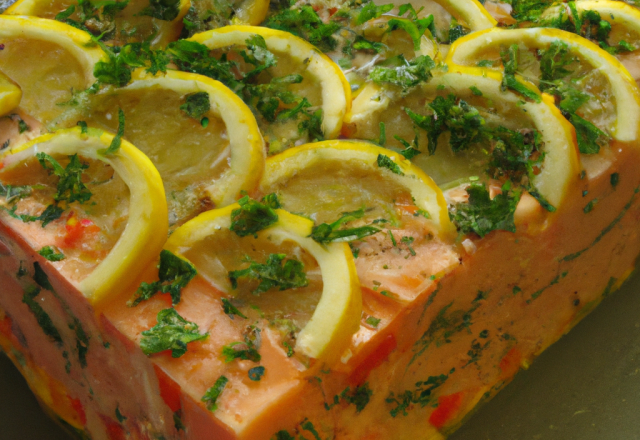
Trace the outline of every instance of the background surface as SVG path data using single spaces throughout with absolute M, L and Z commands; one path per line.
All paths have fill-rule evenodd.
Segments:
M 607 299 L 567 335 L 541 355 L 528 371 L 520 372 L 514 381 L 475 414 L 449 440 L 640 440 L 640 274 L 636 273 L 620 290 Z M 21 376 L 5 356 L 0 354 L 0 440 L 68 440 L 66 434 L 42 412 Z

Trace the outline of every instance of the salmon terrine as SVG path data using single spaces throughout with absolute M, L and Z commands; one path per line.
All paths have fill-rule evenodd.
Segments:
M 627 3 L 612 1 L 557 2 L 438 0 L 388 4 L 369 1 L 135 0 L 109 2 L 20 0 L 0 15 L 0 348 L 21 372 L 45 409 L 72 435 L 82 439 L 351 440 L 442 439 L 455 430 L 475 408 L 493 396 L 628 278 L 640 253 L 640 89 L 640 12 Z

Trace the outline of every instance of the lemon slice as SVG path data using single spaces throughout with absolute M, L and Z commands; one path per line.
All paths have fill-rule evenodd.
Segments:
M 22 97 L 22 92 L 20 88 L 0 71 L 0 116 L 7 115 L 19 105 Z
M 454 70 L 458 66 L 473 66 L 484 60 L 492 61 L 499 60 L 499 53 L 511 45 L 516 44 L 529 50 L 548 49 L 551 44 L 558 41 L 567 45 L 571 54 L 578 59 L 577 63 L 588 71 L 589 75 L 583 87 L 592 91 L 596 97 L 585 105 L 592 106 L 593 113 L 592 122 L 601 129 L 608 131 L 618 141 L 632 141 L 637 139 L 640 120 L 640 94 L 634 80 L 621 63 L 614 57 L 591 42 L 577 35 L 556 29 L 533 28 L 507 30 L 491 29 L 475 33 L 460 39 L 453 44 L 445 62 Z M 522 73 L 528 80 L 536 77 L 535 67 L 530 74 Z M 531 64 L 536 66 L 533 59 Z
M 155 168 L 148 158 L 127 141 L 122 140 L 119 150 L 113 154 L 103 155 L 101 151 L 108 148 L 114 139 L 113 135 L 92 128 L 84 135 L 79 127 L 42 136 L 30 142 L 4 152 L 0 177 L 5 184 L 16 184 L 23 185 L 37 178 L 35 171 L 45 172 L 35 159 L 36 153 L 45 153 L 61 162 L 65 157 L 77 154 L 83 161 L 92 163 L 89 168 L 102 166 L 112 170 L 112 176 L 106 175 L 106 181 L 87 183 L 93 193 L 91 199 L 96 205 L 69 203 L 61 217 L 50 225 L 14 221 L 17 229 L 29 228 L 27 234 L 30 240 L 35 240 L 33 248 L 38 249 L 63 234 L 68 245 L 69 256 L 58 264 L 68 267 L 66 275 L 93 304 L 106 300 L 118 294 L 133 281 L 161 250 L 168 232 L 166 204 L 161 180 Z M 92 232 L 102 234 L 85 250 L 78 236 L 74 236 L 82 227 L 90 228 Z M 31 196 L 18 201 L 14 213 L 38 206 L 38 201 Z M 105 242 L 113 245 L 101 255 L 93 252 Z M 94 259 L 87 263 L 86 258 L 93 255 Z M 101 191 L 101 183 L 107 191 Z M 83 273 L 79 278 L 76 272 Z M 79 214 L 85 211 L 89 214 Z
M 228 284 L 227 271 L 240 268 L 230 263 L 240 264 L 244 256 L 264 246 L 270 250 L 284 250 L 290 257 L 307 252 L 317 264 L 322 282 L 320 298 L 308 321 L 300 331 L 296 338 L 295 350 L 307 356 L 327 362 L 336 361 L 359 327 L 362 307 L 361 294 L 350 249 L 345 243 L 319 244 L 310 238 L 313 222 L 279 209 L 275 211 L 278 217 L 277 222 L 256 234 L 240 237 L 230 230 L 232 212 L 240 207 L 236 204 L 225 208 L 204 213 L 177 229 L 167 242 L 165 249 L 192 262 L 200 274 L 218 286 Z M 233 290 L 221 286 L 222 290 L 233 296 Z M 274 304 L 276 308 L 286 308 L 288 304 Z M 276 295 L 275 291 L 265 295 Z
M 629 71 L 636 81 L 640 78 L 640 64 L 637 59 L 640 46 L 640 12 L 636 8 L 622 2 L 605 0 L 601 1 L 586 0 L 575 3 L 575 10 L 586 20 L 586 13 L 590 11 L 598 13 L 599 19 L 610 24 L 610 31 L 606 32 L 606 38 L 604 42 L 609 46 L 606 50 L 611 51 L 616 57 Z M 542 21 L 556 18 L 560 13 L 567 17 L 572 14 L 570 9 L 565 5 L 550 7 L 541 17 Z M 588 37 L 596 44 L 599 44 L 596 32 Z M 599 23 L 593 24 L 600 27 Z
M 73 13 L 65 18 L 85 27 L 96 36 L 102 35 L 104 40 L 111 44 L 120 45 L 132 42 L 150 41 L 152 45 L 161 47 L 178 38 L 183 27 L 183 18 L 187 13 L 191 5 L 190 0 L 179 0 L 173 4 L 168 5 L 157 1 L 141 0 L 131 0 L 120 10 L 116 9 L 111 15 L 103 11 L 97 3 L 87 2 L 94 11 L 83 11 L 86 17 L 82 23 L 78 13 L 81 8 L 76 0 L 57 0 L 53 1 L 35 0 L 19 0 L 5 11 L 5 15 L 31 16 L 54 20 L 60 14 L 73 7 Z M 64 21 L 60 16 L 59 20 Z
M 348 187 L 338 189 L 334 198 L 315 197 L 305 201 L 302 193 L 314 187 L 313 183 L 307 188 L 289 186 L 289 182 L 293 179 L 303 178 L 305 174 L 311 178 L 322 179 L 323 175 L 330 172 L 332 166 L 337 166 L 335 175 L 343 177 L 350 167 L 359 172 L 363 180 L 364 176 L 380 181 L 388 181 L 389 185 L 394 185 L 394 190 L 408 192 L 415 200 L 415 206 L 428 213 L 436 234 L 445 237 L 451 233 L 452 227 L 445 202 L 441 192 L 432 179 L 395 151 L 382 148 L 370 143 L 342 140 L 333 140 L 303 145 L 268 159 L 265 168 L 265 173 L 260 183 L 261 193 L 291 194 L 292 206 L 288 206 L 286 195 L 282 200 L 283 206 L 294 212 L 301 212 L 323 221 L 336 217 L 342 212 L 359 208 L 363 200 L 348 199 L 356 196 L 356 188 L 365 185 L 355 181 Z M 368 203 L 376 203 L 376 196 L 370 193 L 380 192 L 380 203 L 383 204 L 383 198 L 388 198 L 391 203 L 395 193 L 387 193 L 377 186 L 367 191 L 363 191 L 369 198 Z M 380 155 L 388 157 L 398 168 L 390 165 L 394 170 L 377 164 Z M 322 168 L 324 172 L 315 172 L 314 167 Z M 334 178 L 327 174 L 329 182 Z M 344 162 L 344 166 L 339 166 L 340 162 Z
M 286 32 L 262 27 L 238 26 L 226 27 L 194 35 L 190 40 L 203 44 L 213 50 L 221 49 L 232 46 L 246 47 L 246 41 L 256 35 L 261 36 L 266 44 L 266 48 L 276 56 L 278 64 L 267 70 L 274 77 L 282 77 L 292 74 L 301 74 L 304 80 L 294 88 L 294 92 L 308 99 L 313 108 L 318 107 L 322 109 L 322 132 L 325 139 L 336 138 L 340 133 L 343 117 L 350 107 L 351 99 L 351 89 L 340 68 L 311 44 Z M 296 134 L 290 134 L 290 123 L 280 124 L 276 123 L 269 127 L 264 123 L 260 124 L 270 145 L 270 151 L 274 152 L 273 144 L 279 142 L 279 137 L 297 141 L 297 124 L 294 120 L 295 126 L 293 130 Z M 264 82 L 258 77 L 258 83 Z
M 454 153 L 440 141 L 433 156 L 427 150 L 428 139 L 425 131 L 416 129 L 404 108 L 424 116 L 426 104 L 433 102 L 438 96 L 442 99 L 452 95 L 476 108 L 489 126 L 504 126 L 513 131 L 534 129 L 540 132 L 544 156 L 539 173 L 535 175 L 531 184 L 548 202 L 557 207 L 561 204 L 579 172 L 579 162 L 576 150 L 572 126 L 564 119 L 548 95 L 543 97 L 540 103 L 526 102 L 517 94 L 502 92 L 501 87 L 502 76 L 497 72 L 483 70 L 478 68 L 456 67 L 459 71 L 435 76 L 432 80 L 404 97 L 388 94 L 382 89 L 372 89 L 371 95 L 356 99 L 353 106 L 354 112 L 345 119 L 353 137 L 368 138 L 378 138 L 380 123 L 385 124 L 387 143 L 395 147 L 402 147 L 393 137 L 398 136 L 408 141 L 418 134 L 418 145 L 422 152 L 412 160 L 440 185 L 446 187 L 461 179 L 475 175 L 483 175 L 487 166 L 486 152 L 472 149 Z
M 104 57 L 104 53 L 92 41 L 88 34 L 71 26 L 51 20 L 37 18 L 0 15 L 0 42 L 5 47 L 0 53 L 0 70 L 21 88 L 23 94 L 20 106 L 26 113 L 43 123 L 47 123 L 62 113 L 65 109 L 61 104 L 70 100 L 74 91 L 84 90 L 94 82 L 93 66 Z
M 133 81 L 124 88 L 107 87 L 88 97 L 88 102 L 81 104 L 62 117 L 65 126 L 74 125 L 81 119 L 93 126 L 116 132 L 119 124 L 119 108 L 123 111 L 125 118 L 124 136 L 148 156 L 157 168 L 163 180 L 169 208 L 171 225 L 179 224 L 207 209 L 231 204 L 240 197 L 241 191 L 250 191 L 255 188 L 262 173 L 265 157 L 264 144 L 254 117 L 248 107 L 232 92 L 220 83 L 200 75 L 175 71 L 153 76 L 140 69 L 132 73 Z M 209 104 L 210 109 L 196 117 L 189 116 L 181 107 L 185 106 L 188 98 L 199 92 Z
M 431 276 L 445 271 L 457 262 L 457 256 L 449 244 L 456 232 L 450 221 L 445 198 L 432 179 L 396 152 L 363 142 L 335 140 L 309 144 L 294 148 L 268 159 L 260 188 L 261 194 L 276 193 L 284 209 L 305 215 L 315 220 L 317 225 L 334 223 L 346 213 L 353 218 L 344 226 L 336 229 L 343 237 L 338 239 L 348 240 L 358 256 L 355 261 L 362 286 L 400 301 L 411 301 L 433 283 Z M 374 228 L 369 235 L 361 234 L 362 228 Z

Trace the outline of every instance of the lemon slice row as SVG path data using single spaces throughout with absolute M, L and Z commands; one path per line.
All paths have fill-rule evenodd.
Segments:
M 153 9 L 151 2 L 144 0 L 135 0 L 129 2 L 125 8 L 117 12 L 113 20 L 113 38 L 111 42 L 118 44 L 122 44 L 135 41 L 145 41 L 150 40 L 153 46 L 163 46 L 179 37 L 183 24 L 183 19 L 192 4 L 189 0 L 180 0 L 175 7 L 175 11 L 166 15 L 168 8 L 163 11 L 159 8 L 158 12 L 152 12 L 149 16 L 145 9 Z M 5 11 L 5 15 L 31 16 L 52 19 L 72 6 L 75 6 L 75 13 L 70 16 L 71 20 L 78 21 L 78 1 L 66 0 L 55 2 L 44 2 L 40 0 L 22 0 L 15 3 Z M 90 29 L 98 35 L 110 29 L 101 27 Z M 89 20 L 82 24 L 91 28 L 93 24 Z M 175 16 L 170 20 L 162 19 L 163 14 L 167 19 L 171 15 Z M 135 37 L 126 36 L 135 30 Z
M 0 37 L 5 47 L 0 53 L 0 69 L 10 78 L 0 77 L 0 111 L 7 113 L 16 107 L 16 101 L 20 101 L 20 109 L 49 128 L 70 128 L 80 120 L 113 132 L 118 130 L 118 109 L 122 109 L 126 117 L 125 137 L 151 158 L 161 174 L 172 209 L 172 224 L 182 222 L 198 213 L 199 202 L 185 196 L 189 209 L 175 202 L 175 191 L 183 191 L 188 184 L 201 186 L 215 207 L 234 203 L 242 191 L 252 191 L 261 176 L 265 158 L 264 143 L 252 112 L 235 94 L 218 82 L 202 76 L 183 72 L 172 71 L 154 76 L 140 69 L 132 74 L 132 82 L 124 88 L 105 87 L 96 94 L 86 95 L 78 104 L 58 105 L 72 98 L 71 90 L 82 91 L 94 83 L 93 66 L 105 56 L 98 47 L 93 47 L 87 34 L 68 25 L 47 19 L 0 16 Z M 186 117 L 180 107 L 186 97 L 198 93 L 207 93 L 211 110 L 205 115 L 211 123 L 208 129 L 201 127 L 201 121 Z M 49 48 L 54 55 L 42 55 Z M 158 108 L 159 99 L 166 104 Z
M 268 228 L 257 233 L 258 238 L 266 239 L 277 245 L 287 241 L 292 241 L 311 254 L 318 263 L 322 275 L 323 287 L 322 294 L 310 320 L 297 336 L 296 351 L 313 358 L 333 363 L 349 343 L 351 336 L 359 327 L 362 304 L 359 285 L 350 249 L 345 243 L 334 243 L 323 246 L 309 238 L 313 225 L 312 221 L 289 213 L 283 210 L 276 210 L 279 220 Z M 173 253 L 184 257 L 192 248 L 210 237 L 214 237 L 223 230 L 228 231 L 231 224 L 231 213 L 240 206 L 236 204 L 225 208 L 204 213 L 177 229 L 168 241 L 165 248 Z M 218 248 L 217 252 L 233 252 L 233 249 Z M 247 241 L 256 241 L 252 235 L 242 238 Z
M 204 0 L 179 0 L 173 11 L 167 14 L 167 9 L 158 8 L 157 12 L 153 13 L 154 5 L 148 0 L 130 0 L 124 9 L 118 11 L 112 21 L 105 26 L 101 22 L 93 23 L 89 20 L 81 24 L 87 26 L 93 33 L 100 34 L 106 31 L 113 35 L 108 43 L 119 45 L 134 42 L 150 41 L 153 47 L 164 47 L 169 43 L 178 39 L 183 29 L 186 25 L 185 20 L 193 17 L 186 17 L 192 7 L 197 16 L 196 20 L 200 19 L 211 10 L 215 11 L 220 7 L 217 3 Z M 54 2 L 39 0 L 19 0 L 5 11 L 5 15 L 29 16 L 52 19 L 74 5 L 77 10 L 68 18 L 78 21 L 78 1 L 70 0 L 61 0 Z M 263 21 L 268 11 L 269 4 L 268 0 L 242 0 L 233 3 L 233 22 L 256 25 Z M 189 24 L 197 26 L 194 22 Z
M 99 152 L 109 147 L 115 136 L 91 129 L 84 135 L 80 128 L 76 128 L 42 136 L 3 155 L 3 172 L 9 171 L 41 152 L 51 155 L 78 155 L 90 159 L 102 161 L 110 165 L 125 183 L 129 190 L 129 208 L 127 226 L 115 245 L 109 253 L 91 273 L 79 283 L 78 288 L 93 304 L 103 301 L 114 295 L 134 280 L 138 273 L 150 263 L 154 255 L 157 255 L 165 242 L 168 229 L 166 207 L 162 182 L 155 168 L 148 158 L 127 141 L 122 140 L 120 148 L 116 153 L 105 156 Z

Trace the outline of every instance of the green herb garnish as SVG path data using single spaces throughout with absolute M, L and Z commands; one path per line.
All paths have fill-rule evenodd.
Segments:
M 224 313 L 232 319 L 234 319 L 234 316 L 238 316 L 244 319 L 247 319 L 247 316 L 246 316 L 240 312 L 238 308 L 233 305 L 230 300 L 226 298 L 222 298 L 221 300 Z
M 453 221 L 461 232 L 466 233 L 474 232 L 482 237 L 494 230 L 503 230 L 515 232 L 514 213 L 518 202 L 520 198 L 520 192 L 511 193 L 510 188 L 510 181 L 503 185 L 502 192 L 491 199 L 488 191 L 484 184 L 473 182 L 466 190 L 469 195 L 468 203 L 460 203 L 455 206 L 455 212 L 453 216 Z
M 151 283 L 142 282 L 136 291 L 133 298 L 129 301 L 128 305 L 132 307 L 137 305 L 141 302 L 149 299 L 159 292 L 171 294 L 172 304 L 175 305 L 179 303 L 181 298 L 181 291 L 196 275 L 197 271 L 193 265 L 185 259 L 179 257 L 167 250 L 162 250 L 160 254 L 160 261 L 158 274 L 159 280 Z
M 377 157 L 377 165 L 381 168 L 385 168 L 389 170 L 393 173 L 404 177 L 404 173 L 398 164 L 394 161 L 390 157 L 380 153 Z
M 65 256 L 60 250 L 53 246 L 45 246 L 38 251 L 39 254 L 49 261 L 55 262 L 64 260 Z
M 343 225 L 354 220 L 362 218 L 365 213 L 363 208 L 356 211 L 343 213 L 339 219 L 329 224 L 323 223 L 312 228 L 311 238 L 320 243 L 324 244 L 332 242 L 348 242 L 364 238 L 365 237 L 380 232 L 380 229 L 369 225 L 354 228 L 338 229 Z
M 216 403 L 223 391 L 229 381 L 225 376 L 220 376 L 216 381 L 212 387 L 208 389 L 204 396 L 202 397 L 201 401 L 206 403 L 207 407 L 210 411 L 214 411 L 218 408 Z
M 209 337 L 209 333 L 201 334 L 200 335 L 198 325 L 181 317 L 175 309 L 169 308 L 160 311 L 157 316 L 157 320 L 158 324 L 149 330 L 142 332 L 142 337 L 140 341 L 140 346 L 143 352 L 147 355 L 158 353 L 167 350 L 171 350 L 171 354 L 173 358 L 178 358 L 186 353 L 188 343 L 205 339 Z
M 251 260 L 249 268 L 229 272 L 229 277 L 233 289 L 238 288 L 238 280 L 242 278 L 259 281 L 258 287 L 251 292 L 257 296 L 273 288 L 277 288 L 281 291 L 283 290 L 307 286 L 308 283 L 302 262 L 295 259 L 286 259 L 286 254 L 270 254 L 265 264 L 258 263 Z
M 391 66 L 377 66 L 372 69 L 368 78 L 377 84 L 382 84 L 389 83 L 402 88 L 403 92 L 407 92 L 410 89 L 419 85 L 419 84 L 428 82 L 432 78 L 431 70 L 435 68 L 435 63 L 429 56 L 425 55 L 419 56 L 412 60 L 407 61 L 402 54 L 387 62 Z
M 209 94 L 206 92 L 198 92 L 186 95 L 184 104 L 180 106 L 180 109 L 189 117 L 199 120 L 208 112 L 210 111 L 210 103 Z

